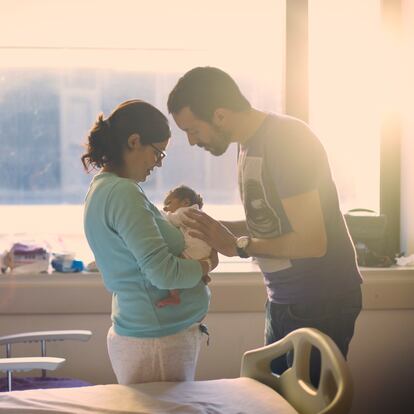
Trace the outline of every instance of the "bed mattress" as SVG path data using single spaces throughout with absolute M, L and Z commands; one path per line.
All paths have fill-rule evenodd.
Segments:
M 174 414 L 220 414 L 298 414 L 290 404 L 274 390 L 259 382 L 249 378 L 236 378 L 206 381 L 184 382 L 175 383 L 165 382 L 142 384 L 126 386 L 122 385 L 100 385 L 78 388 L 69 388 L 17 391 L 2 394 L 0 398 L 0 413 L 17 414 L 33 413 L 40 414 L 62 413 L 81 414 L 100 413 L 104 414 L 113 413 L 125 414 L 129 413 Z

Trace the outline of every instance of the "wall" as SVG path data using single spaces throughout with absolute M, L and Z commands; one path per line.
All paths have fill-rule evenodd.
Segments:
M 411 390 L 414 380 L 414 270 L 388 270 L 364 270 L 364 309 L 357 322 L 355 337 L 350 347 L 349 364 L 354 378 L 355 392 L 353 414 L 414 412 L 414 406 L 409 410 L 407 405 L 412 404 Z M 110 322 L 109 314 L 110 298 L 103 288 L 98 275 L 31 275 L 14 277 L 6 276 L 0 277 L 0 296 L 1 333 L 8 334 L 26 331 L 60 329 L 91 329 L 94 335 L 88 343 L 66 342 L 49 343 L 48 355 L 67 357 L 66 365 L 56 374 L 63 376 L 72 376 L 98 383 L 110 383 L 115 381 L 106 353 L 106 335 Z M 212 294 L 211 310 L 206 320 L 211 332 L 211 346 L 203 346 L 197 372 L 197 379 L 211 379 L 238 376 L 242 353 L 249 349 L 262 346 L 264 318 L 263 309 L 265 294 L 260 274 L 246 264 L 234 269 L 237 273 L 226 272 L 222 265 L 211 284 Z M 14 346 L 13 356 L 39 354 L 39 345 L 29 344 Z M 396 408 L 395 403 L 400 400 L 405 406 Z

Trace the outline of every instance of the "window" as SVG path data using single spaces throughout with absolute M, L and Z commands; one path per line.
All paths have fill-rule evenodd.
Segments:
M 399 216 L 399 180 L 385 184 L 383 132 L 384 113 L 400 100 L 399 93 L 405 90 L 406 106 L 403 110 L 409 120 L 409 70 L 397 72 L 395 67 L 411 67 L 413 63 L 398 65 L 397 49 L 384 38 L 384 19 L 390 8 L 413 12 L 409 1 L 375 0 L 347 0 L 288 2 L 281 0 L 258 0 L 254 4 L 235 0 L 200 2 L 189 0 L 138 2 L 131 0 L 119 0 L 116 4 L 95 0 L 86 2 L 65 0 L 58 2 L 43 0 L 16 2 L 10 0 L 2 2 L 0 55 L 0 234 L 23 232 L 65 234 L 65 240 L 78 238 L 82 231 L 82 202 L 90 177 L 83 173 L 79 159 L 83 138 L 100 111 L 106 114 L 120 101 L 134 97 L 146 99 L 166 113 L 167 95 L 180 75 L 192 67 L 206 65 L 222 67 L 234 76 L 253 105 L 264 110 L 290 113 L 290 96 L 303 99 L 308 121 L 326 148 L 338 189 L 342 211 L 358 206 L 378 211 L 384 207 L 384 199 L 391 200 L 392 226 L 398 228 Z M 161 202 L 164 195 L 172 186 L 185 183 L 198 189 L 206 201 L 206 211 L 225 220 L 242 216 L 236 181 L 236 147 L 216 159 L 202 150 L 189 147 L 183 134 L 171 120 L 173 136 L 163 168 L 156 171 L 145 185 L 148 195 L 156 202 Z M 286 38 L 293 34 L 308 52 L 308 62 L 285 58 L 292 50 L 292 43 Z M 305 16 L 306 31 L 292 25 L 289 11 Z M 296 70 L 307 72 L 305 84 L 284 82 Z M 403 23 L 412 41 L 411 21 Z M 393 153 L 397 154 L 401 146 L 396 137 Z M 400 164 L 385 161 L 392 164 L 398 176 Z M 389 195 L 387 186 L 398 190 Z M 411 57 L 408 46 L 404 57 Z M 391 148 L 394 143 L 392 136 L 388 141 Z M 289 91 L 296 87 L 296 96 Z
M 106 115 L 121 101 L 136 97 L 149 101 L 165 113 L 168 93 L 182 74 L 192 67 L 206 65 L 222 67 L 234 76 L 253 105 L 269 111 L 283 111 L 284 28 L 284 0 L 258 0 L 253 9 L 250 4 L 232 0 L 224 2 L 217 0 L 195 4 L 191 0 L 141 2 L 121 0 L 115 4 L 99 1 L 69 1 L 55 2 L 37 0 L 24 3 L 25 14 L 20 12 L 22 5 L 9 0 L 0 17 L 3 33 L 0 44 L 0 139 L 3 150 L 0 154 L 0 234 L 26 233 L 54 240 L 59 247 L 85 251 L 85 242 L 79 240 L 82 230 L 82 204 L 91 176 L 84 173 L 80 160 L 85 135 L 101 111 Z M 144 187 L 152 201 L 160 203 L 169 189 L 183 183 L 192 186 L 202 194 L 206 204 L 205 210 L 223 219 L 242 217 L 236 177 L 236 146 L 232 146 L 224 156 L 216 158 L 198 148 L 190 148 L 184 135 L 170 119 L 173 136 L 162 170 L 157 168 Z

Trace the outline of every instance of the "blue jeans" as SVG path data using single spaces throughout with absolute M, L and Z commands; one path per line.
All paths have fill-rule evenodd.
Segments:
M 275 342 L 294 330 L 303 327 L 310 327 L 315 328 L 328 335 L 336 344 L 346 359 L 348 351 L 349 344 L 353 336 L 355 322 L 362 308 L 362 300 L 361 289 L 359 286 L 356 290 L 337 296 L 331 298 L 310 303 L 286 304 L 279 304 L 270 302 L 266 302 L 265 336 L 265 342 L 268 344 Z M 310 378 L 313 385 L 317 386 L 319 382 L 320 370 L 320 352 L 313 349 L 311 355 L 310 374 Z M 273 372 L 280 374 L 285 371 L 292 362 L 292 355 L 290 353 L 272 361 L 271 366 Z

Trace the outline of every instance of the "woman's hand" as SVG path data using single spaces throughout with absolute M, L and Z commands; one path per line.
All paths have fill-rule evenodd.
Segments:
M 211 264 L 211 268 L 209 271 L 213 270 L 214 269 L 218 266 L 219 261 L 218 258 L 218 254 L 216 250 L 212 249 L 209 258 Z M 205 274 L 202 278 L 202 280 L 206 285 L 211 282 L 211 277 L 207 274 Z
M 211 277 L 207 274 L 208 275 L 204 275 L 201 280 L 203 281 L 205 285 L 209 285 L 207 284 L 211 282 Z
M 216 250 L 215 249 L 211 249 L 211 252 L 209 258 L 211 261 L 211 270 L 215 269 L 218 265 L 219 263 L 218 254 Z
M 203 274 L 208 276 L 209 272 L 216 268 L 219 262 L 218 258 L 218 254 L 216 250 L 212 249 L 210 255 L 207 259 L 203 259 L 199 260 L 199 261 L 201 265 Z

